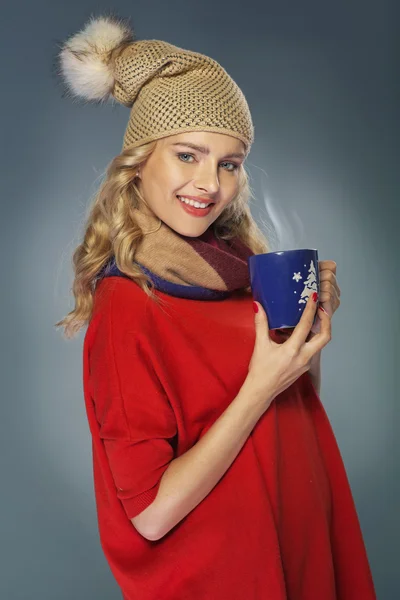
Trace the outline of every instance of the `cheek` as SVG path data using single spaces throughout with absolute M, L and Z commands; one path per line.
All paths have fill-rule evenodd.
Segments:
M 158 178 L 163 188 L 165 193 L 169 195 L 172 194 L 174 195 L 179 192 L 182 188 L 191 178 L 188 169 L 184 169 L 178 165 L 174 163 L 170 164 L 159 173 Z
M 228 201 L 225 197 L 219 204 L 215 212 L 218 216 L 222 213 L 232 204 L 233 198 L 229 198 Z
M 161 198 L 170 197 L 171 195 L 175 195 L 175 191 L 182 185 L 182 178 L 178 177 L 176 172 L 167 168 L 161 168 L 152 173 L 148 179 L 147 186 L 148 193 L 153 195 L 154 197 Z
M 236 196 L 238 194 L 239 188 L 238 182 L 234 175 L 229 177 L 231 178 L 221 181 L 221 189 L 223 196 L 224 204 L 229 204 Z

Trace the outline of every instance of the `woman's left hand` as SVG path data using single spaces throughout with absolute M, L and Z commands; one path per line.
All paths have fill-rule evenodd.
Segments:
M 326 311 L 331 318 L 340 305 L 340 299 L 341 291 L 338 285 L 336 277 L 336 263 L 331 260 L 318 261 L 320 285 L 319 305 L 321 305 Z M 307 341 L 311 340 L 320 330 L 321 320 L 319 314 L 319 310 L 317 310 L 317 315 L 316 320 L 310 331 L 309 335 L 306 340 Z M 287 330 L 285 329 L 277 330 L 279 337 L 285 341 L 287 339 L 292 335 L 293 328 Z

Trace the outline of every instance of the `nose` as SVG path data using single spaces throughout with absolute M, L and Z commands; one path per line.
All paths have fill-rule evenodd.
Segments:
M 217 192 L 219 188 L 218 167 L 215 169 L 209 165 L 204 165 L 199 167 L 196 173 L 194 183 L 197 188 L 203 190 L 209 194 L 213 194 Z

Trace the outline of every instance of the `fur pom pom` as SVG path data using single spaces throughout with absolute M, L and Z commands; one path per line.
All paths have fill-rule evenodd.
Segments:
M 92 17 L 82 30 L 72 36 L 61 46 L 61 50 L 58 56 L 59 68 L 59 73 L 66 85 L 67 93 L 91 101 L 106 101 L 113 89 L 115 81 L 112 64 L 110 62 L 111 52 L 123 43 L 134 41 L 134 33 L 124 20 L 114 16 L 100 16 Z

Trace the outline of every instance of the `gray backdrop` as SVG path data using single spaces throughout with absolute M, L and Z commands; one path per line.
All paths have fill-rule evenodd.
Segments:
M 65 341 L 53 324 L 73 308 L 71 254 L 79 241 L 88 204 L 110 159 L 120 151 L 129 108 L 74 104 L 62 94 L 54 72 L 55 45 L 82 27 L 90 15 L 114 9 L 123 17 L 129 17 L 139 38 L 160 39 L 210 55 L 224 66 L 245 93 L 254 118 L 256 137 L 248 162 L 256 201 L 251 210 L 270 237 L 272 248 L 318 247 L 320 259 L 335 259 L 342 303 L 333 320 L 333 340 L 323 351 L 321 397 L 333 427 L 351 483 L 379 599 L 396 600 L 399 596 L 399 481 L 398 388 L 396 377 L 399 364 L 399 142 L 399 58 L 395 0 L 339 2 L 309 1 L 184 2 L 179 0 L 131 2 L 28 0 L 9 3 L 2 10 L 2 183 L 2 255 L 5 272 L 2 281 L 2 318 L 1 527 L 0 597 L 5 600 L 117 599 L 122 598 L 100 548 L 93 491 L 90 435 L 84 406 L 81 376 L 82 331 L 74 341 Z

